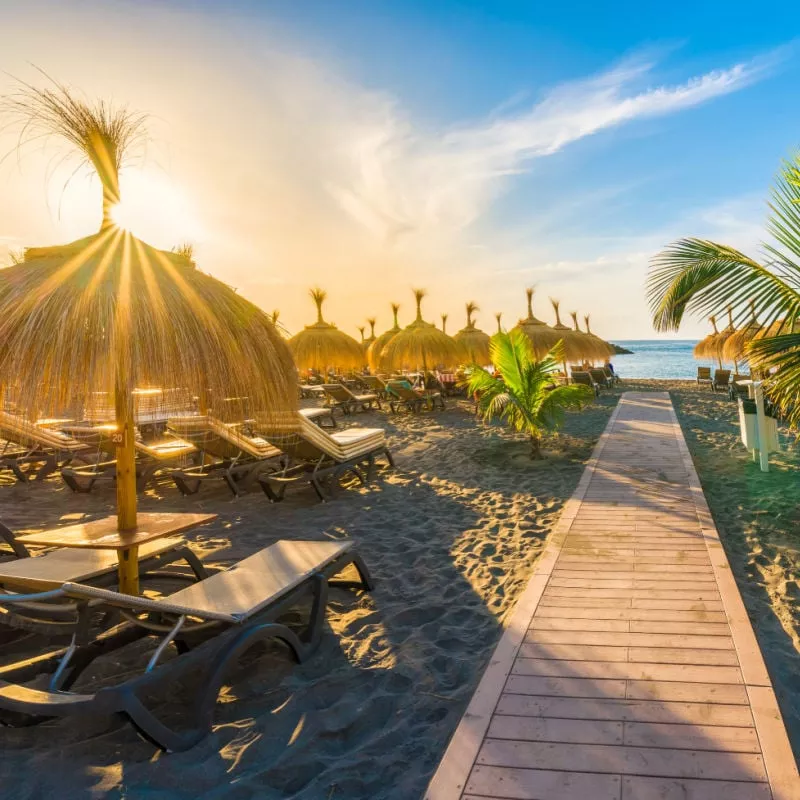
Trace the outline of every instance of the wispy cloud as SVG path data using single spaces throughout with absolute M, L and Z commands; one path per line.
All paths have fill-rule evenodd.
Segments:
M 330 185 L 330 190 L 349 215 L 378 235 L 391 240 L 408 232 L 464 228 L 482 214 L 508 183 L 507 178 L 525 170 L 532 160 L 553 154 L 583 138 L 632 121 L 682 111 L 746 87 L 766 75 L 776 60 L 771 55 L 694 77 L 679 85 L 642 88 L 642 84 L 652 77 L 656 64 L 635 58 L 596 76 L 555 87 L 533 106 L 517 112 L 496 112 L 487 118 L 440 133 L 418 134 L 395 106 L 385 104 L 382 125 L 373 124 L 352 144 L 353 178 L 350 183 Z

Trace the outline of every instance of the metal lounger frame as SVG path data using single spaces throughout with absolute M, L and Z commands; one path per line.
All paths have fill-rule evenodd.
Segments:
M 118 713 L 127 718 L 144 738 L 166 751 L 187 750 L 205 737 L 211 727 L 216 699 L 229 668 L 256 644 L 275 638 L 284 641 L 299 663 L 306 660 L 319 645 L 325 617 L 329 585 L 372 589 L 373 584 L 366 565 L 353 548 L 349 548 L 272 604 L 241 624 L 208 623 L 188 624 L 186 615 L 165 614 L 162 622 L 150 614 L 144 619 L 128 617 L 131 622 L 82 645 L 77 632 L 67 648 L 15 668 L 0 670 L 0 719 L 11 725 L 35 723 L 51 717 L 111 715 Z M 160 642 L 144 672 L 118 685 L 87 694 L 69 691 L 83 671 L 99 657 L 149 635 L 160 635 Z M 202 689 L 193 699 L 188 729 L 177 731 L 164 724 L 142 701 L 141 695 L 189 671 L 203 671 Z M 309 622 L 300 634 L 275 620 L 309 590 L 313 596 Z M 29 689 L 19 684 L 43 673 L 52 673 L 48 691 Z M 67 595 L 63 588 L 55 591 L 19 597 L 20 602 L 42 602 Z M 329 581 L 332 577 L 351 564 L 358 570 L 359 581 Z M 159 666 L 158 659 L 171 644 L 179 652 L 176 658 Z M 198 644 L 193 643 L 193 632 L 207 632 L 218 634 Z M 97 603 L 79 600 L 80 616 Z M 0 596 L 0 604 L 13 606 L 15 599 Z

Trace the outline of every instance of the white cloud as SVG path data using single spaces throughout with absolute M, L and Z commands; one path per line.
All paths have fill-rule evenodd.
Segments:
M 386 106 L 382 124 L 356 135 L 350 154 L 353 164 L 353 180 L 348 184 L 333 185 L 330 189 L 348 214 L 375 233 L 391 239 L 409 232 L 464 228 L 481 215 L 504 187 L 503 180 L 524 170 L 531 160 L 553 154 L 580 139 L 633 120 L 678 112 L 740 89 L 765 76 L 772 63 L 772 58 L 761 58 L 696 77 L 678 85 L 636 89 L 653 72 L 654 64 L 633 59 L 600 75 L 555 87 L 540 102 L 521 112 L 500 114 L 443 132 L 417 133 L 396 108 Z

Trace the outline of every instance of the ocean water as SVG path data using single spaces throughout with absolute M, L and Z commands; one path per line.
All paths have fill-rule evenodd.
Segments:
M 695 379 L 698 366 L 715 366 L 711 361 L 696 360 L 691 353 L 697 340 L 616 340 L 614 343 L 633 351 L 633 355 L 616 355 L 612 359 L 615 369 L 622 378 L 679 379 Z

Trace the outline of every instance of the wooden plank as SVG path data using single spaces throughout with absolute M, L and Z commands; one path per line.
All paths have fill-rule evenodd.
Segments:
M 626 681 L 621 679 L 613 680 L 601 680 L 577 678 L 554 678 L 516 675 L 511 674 L 506 683 L 505 691 L 511 693 L 551 696 L 599 698 L 624 698 L 626 694 Z
M 726 617 L 724 613 L 701 610 L 651 609 L 582 607 L 558 606 L 542 606 L 537 609 L 535 619 L 548 618 L 560 618 L 577 620 L 581 618 L 601 620 L 606 619 L 622 619 L 642 621 L 701 622 L 712 623 L 726 623 Z
M 706 725 L 697 725 L 630 722 L 625 722 L 623 733 L 623 743 L 627 745 L 650 747 L 679 748 L 697 750 L 713 750 L 760 753 L 760 747 L 755 728 Z
M 497 704 L 497 714 L 522 715 L 571 719 L 590 719 L 695 725 L 704 724 L 726 726 L 753 727 L 753 718 L 749 707 L 744 704 L 723 704 L 699 702 L 670 702 L 624 699 L 602 698 L 593 699 L 527 695 L 505 692 Z
M 772 796 L 769 786 L 765 783 L 760 783 L 714 780 L 699 780 L 675 779 L 656 777 L 631 776 L 622 778 L 622 800 L 771 800 Z
M 623 744 L 623 721 L 592 720 L 575 720 L 552 718 L 537 718 L 529 716 L 502 716 L 494 715 L 487 734 L 487 738 L 518 740 L 594 744 Z M 747 731 L 748 729 L 734 729 L 729 730 Z
M 602 775 L 549 770 L 517 769 L 508 769 L 478 765 L 473 769 L 466 787 L 467 794 L 463 796 L 465 800 L 472 797 L 485 798 L 507 798 L 511 800 L 540 800 L 544 798 L 556 800 L 619 800 L 621 789 L 621 777 L 614 775 Z
M 766 781 L 763 758 L 757 754 L 733 752 L 695 751 L 676 749 L 500 740 L 486 738 L 478 756 L 476 764 L 516 768 L 575 770 L 578 765 L 583 772 L 682 778 L 751 781 Z
M 583 678 L 622 678 L 628 680 L 661 681 L 680 681 L 690 683 L 707 683 L 738 684 L 744 683 L 738 667 L 706 665 L 669 664 L 648 662 L 599 662 L 544 659 L 534 659 L 517 657 L 511 674 L 520 675 L 533 675 L 557 677 L 574 677 L 579 675 Z
M 631 633 L 610 632 L 529 630 L 526 636 L 526 641 L 542 644 L 577 643 L 614 646 L 643 647 L 684 647 L 694 649 L 733 649 L 733 641 L 729 637 L 696 635 Z
M 626 697 L 632 699 L 690 702 L 736 704 L 734 703 L 748 704 L 747 692 L 744 686 L 731 684 L 694 683 L 671 681 L 666 682 L 658 681 L 628 681 L 626 688 Z
M 538 645 L 523 641 L 517 656 L 524 658 L 533 658 L 582 661 L 583 660 L 616 662 L 628 660 L 629 648 L 625 647 L 601 646 L 578 644 L 556 645 Z M 715 652 L 724 653 L 724 651 L 711 651 Z

